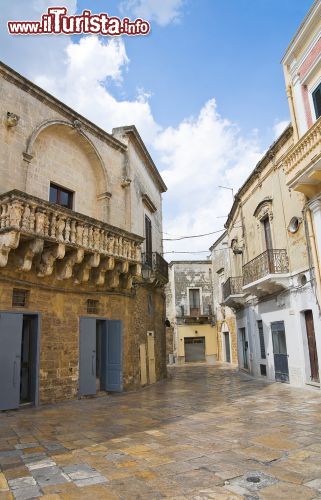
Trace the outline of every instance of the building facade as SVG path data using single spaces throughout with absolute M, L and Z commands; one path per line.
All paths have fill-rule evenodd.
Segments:
M 233 306 L 238 305 L 231 302 L 230 307 L 224 304 L 223 297 L 231 293 L 233 289 L 238 289 L 240 277 L 236 277 L 230 278 L 230 258 L 228 242 L 228 235 L 226 230 L 210 248 L 212 265 L 213 308 L 213 310 L 216 320 L 217 344 L 217 359 L 220 361 L 234 364 L 238 364 L 236 321 Z
M 287 49 L 282 61 L 293 130 L 293 144 L 285 156 L 283 163 L 288 189 L 304 194 L 303 216 L 307 229 L 307 238 L 311 263 L 314 270 L 314 276 L 318 299 L 318 303 L 321 304 L 321 266 L 320 262 L 321 252 L 321 101 L 321 1 L 317 0 L 313 4 Z
M 117 128 L 110 135 L 2 63 L 0 69 L 0 315 L 0 409 L 16 408 L 23 403 L 38 404 L 96 394 L 100 391 L 121 391 L 154 382 L 166 376 L 165 341 L 165 304 L 164 285 L 167 280 L 167 264 L 162 257 L 162 194 L 166 188 L 147 150 L 134 126 Z
M 318 303 L 313 270 L 309 256 L 309 248 L 307 244 L 306 225 L 302 215 L 305 204 L 304 194 L 294 191 L 289 191 L 282 162 L 293 144 L 293 131 L 290 125 L 263 157 L 237 194 L 226 224 L 230 259 L 230 275 L 223 287 L 223 303 L 235 309 L 238 339 L 238 354 L 240 367 L 255 376 L 288 383 L 298 386 L 312 385 L 319 386 L 319 368 L 318 355 L 321 351 L 321 328 Z
M 210 259 L 200 261 L 172 261 L 169 265 L 169 280 L 166 290 L 166 317 L 173 329 L 173 354 L 175 362 L 180 363 L 202 361 L 213 363 L 217 360 L 217 343 L 215 321 L 213 314 L 213 303 L 212 272 Z

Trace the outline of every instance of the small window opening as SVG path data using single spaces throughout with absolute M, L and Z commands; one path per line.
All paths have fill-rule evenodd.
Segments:
M 19 289 L 14 288 L 13 290 L 12 299 L 12 306 L 15 307 L 26 307 L 28 306 L 29 294 L 29 290 Z
M 99 301 L 98 300 L 88 299 L 87 302 L 87 313 L 90 314 L 98 314 L 99 305 Z

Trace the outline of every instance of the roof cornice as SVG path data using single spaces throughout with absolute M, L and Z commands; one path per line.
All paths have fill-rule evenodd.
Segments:
M 0 74 L 8 81 L 9 81 L 21 89 L 47 105 L 53 109 L 57 110 L 60 114 L 71 120 L 77 120 L 81 121 L 83 128 L 104 142 L 106 142 L 112 147 L 123 152 L 127 150 L 127 146 L 92 122 L 46 91 L 29 80 L 1 61 L 0 62 Z
M 154 178 L 160 188 L 161 192 L 167 192 L 167 187 L 164 182 L 158 170 L 147 149 L 135 125 L 129 125 L 131 126 L 126 126 L 114 128 L 112 131 L 113 134 L 121 133 L 126 134 L 132 139 L 134 143 L 141 153 L 148 167 L 150 172 Z

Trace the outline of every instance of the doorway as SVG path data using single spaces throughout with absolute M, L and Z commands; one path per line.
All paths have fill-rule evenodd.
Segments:
M 38 397 L 39 346 L 38 315 L 25 315 L 18 313 L 0 313 L 0 410 L 14 409 L 24 404 L 36 404 Z
M 311 379 L 312 382 L 319 383 L 320 381 L 319 374 L 318 357 L 315 336 L 314 323 L 312 310 L 307 310 L 304 312 L 305 318 L 306 330 L 308 345 L 310 363 Z
M 271 325 L 273 348 L 274 357 L 275 377 L 275 381 L 285 382 L 289 382 L 288 356 L 287 351 L 286 339 L 284 323 L 282 320 L 277 322 L 272 322 Z
M 223 332 L 224 338 L 225 357 L 225 361 L 229 363 L 231 362 L 230 344 L 230 337 L 229 332 Z
M 196 362 L 205 361 L 205 337 L 184 337 L 185 358 L 185 362 Z
M 240 328 L 240 332 L 241 344 L 242 352 L 243 368 L 246 370 L 248 370 L 248 357 L 247 353 L 248 349 L 248 342 L 246 339 L 246 329 L 244 328 Z
M 110 320 L 85 317 L 80 319 L 79 361 L 79 396 L 94 395 L 99 391 L 122 392 L 122 322 L 117 320 Z

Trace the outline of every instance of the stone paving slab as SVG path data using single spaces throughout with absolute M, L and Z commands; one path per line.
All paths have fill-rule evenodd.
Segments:
M 271 384 L 253 379 L 222 363 L 213 366 L 197 365 L 173 367 L 168 380 L 138 392 L 63 403 L 39 408 L 27 408 L 14 412 L 0 413 L 0 500 L 42 498 L 50 500 L 65 499 L 155 500 L 163 498 L 175 500 L 236 500 L 242 498 L 248 500 L 274 499 L 300 500 L 321 498 L 321 395 L 314 390 L 295 389 L 285 384 Z

